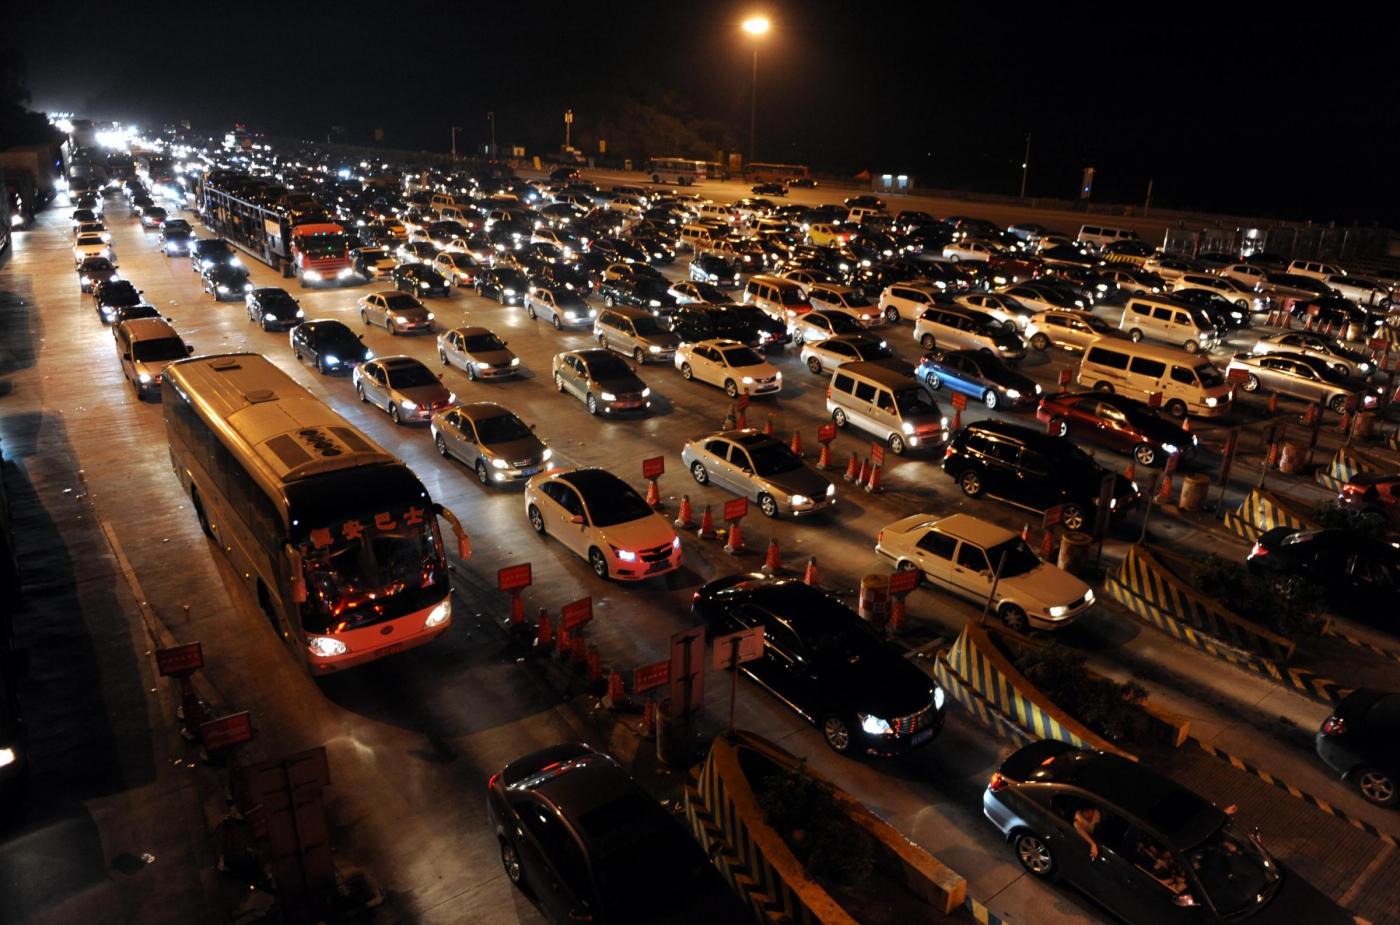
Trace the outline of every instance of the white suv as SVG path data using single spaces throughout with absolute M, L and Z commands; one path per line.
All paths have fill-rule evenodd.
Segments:
M 889 323 L 895 323 L 901 318 L 912 321 L 917 320 L 924 311 L 935 303 L 942 290 L 933 284 L 910 283 L 893 284 L 883 290 L 878 303 L 881 312 Z

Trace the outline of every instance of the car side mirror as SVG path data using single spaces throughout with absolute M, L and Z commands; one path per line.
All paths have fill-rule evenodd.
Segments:
M 292 544 L 285 544 L 284 549 L 289 565 L 290 584 L 293 600 L 299 604 L 304 603 L 309 598 L 304 577 L 302 554 Z
M 190 344 L 186 344 L 185 347 L 187 355 L 192 355 L 194 351 L 194 346 Z
M 578 525 L 583 525 L 585 522 L 584 518 L 582 514 L 574 514 L 570 519 L 570 523 Z

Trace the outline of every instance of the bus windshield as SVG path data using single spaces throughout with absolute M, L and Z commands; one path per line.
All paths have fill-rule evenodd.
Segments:
M 351 629 L 406 615 L 442 599 L 446 591 L 445 563 L 432 514 L 417 507 L 349 518 L 330 527 L 310 531 L 310 540 L 301 547 L 309 600 L 302 610 L 303 625 L 308 632 L 321 633 Z

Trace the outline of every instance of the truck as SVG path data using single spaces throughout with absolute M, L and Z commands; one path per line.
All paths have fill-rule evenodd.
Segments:
M 233 195 L 206 182 L 203 186 L 201 213 L 206 225 L 234 244 L 289 278 L 295 276 L 303 287 L 314 284 L 344 282 L 354 277 L 348 237 L 343 227 L 319 209 L 290 210 L 270 208 Z
M 66 172 L 65 167 L 67 142 L 15 146 L 0 152 L 0 168 L 5 171 L 8 191 L 12 198 L 12 204 L 25 223 L 32 220 L 36 212 L 49 202 L 58 191 L 66 185 Z

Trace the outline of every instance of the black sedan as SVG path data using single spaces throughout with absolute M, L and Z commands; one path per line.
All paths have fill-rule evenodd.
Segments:
M 202 288 L 218 301 L 241 298 L 254 289 L 247 270 L 240 265 L 225 263 L 218 263 L 203 269 L 200 273 Z
M 687 831 L 628 775 L 616 760 L 583 744 L 560 744 L 520 757 L 489 777 L 487 817 L 497 840 L 506 875 L 515 886 L 532 897 L 547 920 L 558 925 L 583 922 L 616 925 L 740 922 L 747 916 Z
M 245 297 L 245 305 L 249 320 L 260 324 L 265 331 L 290 328 L 301 322 L 305 315 L 295 299 L 283 289 L 274 287 L 264 287 L 251 290 Z
M 764 337 L 744 320 L 725 311 L 716 304 L 692 304 L 679 305 L 664 321 L 683 343 L 694 343 L 715 338 L 724 338 L 738 341 L 752 348 L 760 347 Z
M 81 291 L 85 293 L 90 292 L 98 285 L 107 281 L 119 278 L 117 267 L 107 257 L 91 256 L 85 258 L 77 267 L 77 274 L 79 279 Z
M 1040 397 L 1041 387 L 1028 377 L 1010 368 L 1001 359 L 976 350 L 952 350 L 948 351 L 934 351 L 924 354 L 916 370 L 916 377 L 931 389 L 936 390 L 946 387 L 953 391 L 960 392 L 982 402 L 990 409 L 1035 407 Z
M 1258 575 L 1299 576 L 1322 587 L 1329 606 L 1342 614 L 1395 633 L 1400 633 L 1400 552 L 1390 543 L 1361 532 L 1343 529 L 1297 530 L 1287 527 L 1276 527 L 1261 534 L 1248 555 L 1247 562 L 1250 572 Z
M 1065 880 L 1132 925 L 1171 925 L 1246 921 L 1260 925 L 1345 925 L 1352 917 L 1271 856 L 1257 834 L 1245 835 L 1236 831 L 1229 815 L 1202 797 L 1141 764 L 1122 757 L 1042 739 L 1012 753 L 990 779 L 983 796 L 983 814 L 1006 837 L 1023 867 L 1036 878 Z
M 788 191 L 786 186 L 779 182 L 762 182 L 752 186 L 751 190 L 754 194 L 763 195 L 786 196 Z
M 605 280 L 600 286 L 599 291 L 608 307 L 621 305 L 639 308 L 651 312 L 654 316 L 669 312 L 676 306 L 676 298 L 670 294 L 668 281 L 641 273 L 628 278 Z
M 444 275 L 426 263 L 411 263 L 395 267 L 391 273 L 394 284 L 398 290 L 411 293 L 420 297 L 435 296 L 447 297 L 450 293 L 449 281 Z
M 220 239 L 201 239 L 191 242 L 189 249 L 192 270 L 199 272 L 212 266 L 227 264 L 241 267 L 241 261 L 233 247 L 227 241 Z
M 723 287 L 731 287 L 738 286 L 740 282 L 740 268 L 732 262 L 717 254 L 700 254 L 693 258 L 689 265 L 689 276 L 691 280 Z
M 127 280 L 113 279 L 96 286 L 93 291 L 95 309 L 104 323 L 112 323 L 116 310 L 121 307 L 137 305 L 143 302 L 142 292 Z
M 588 274 L 572 266 L 557 264 L 543 264 L 534 268 L 529 275 L 531 285 L 557 290 L 561 290 L 586 297 L 594 288 L 594 284 Z
M 502 304 L 519 305 L 530 287 L 526 277 L 518 270 L 507 267 L 493 267 L 478 273 L 475 286 L 478 295 L 495 300 Z
M 1352 783 L 1368 801 L 1392 809 L 1400 800 L 1400 721 L 1400 694 L 1362 688 L 1351 692 L 1334 709 L 1333 713 L 1324 721 L 1315 737 L 1317 754 L 1330 768 Z
M 758 333 L 761 347 L 765 350 L 781 350 L 790 342 L 791 336 L 785 324 L 775 319 L 759 308 L 750 304 L 727 303 L 720 306 L 722 312 L 741 322 Z
M 347 373 L 359 364 L 373 358 L 373 351 L 349 327 L 337 320 L 308 320 L 292 328 L 289 338 L 293 355 L 298 361 L 307 360 L 322 374 Z
M 929 743 L 940 732 L 944 721 L 945 693 L 931 678 L 883 641 L 866 621 L 840 601 L 803 582 L 740 573 L 704 584 L 693 597 L 692 614 L 704 623 L 711 638 L 760 625 L 764 629 L 765 656 L 743 664 L 739 669 L 808 721 L 816 725 L 831 748 L 841 754 L 897 755 Z

